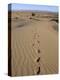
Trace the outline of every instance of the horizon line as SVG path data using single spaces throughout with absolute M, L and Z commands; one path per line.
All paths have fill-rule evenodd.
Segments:
M 59 8 L 58 10 L 58 6 L 54 6 L 46 5 L 41 5 L 29 4 L 23 4 L 15 3 L 11 3 L 13 4 L 8 4 L 8 11 L 34 11 L 41 12 L 39 11 L 48 12 L 58 12 Z

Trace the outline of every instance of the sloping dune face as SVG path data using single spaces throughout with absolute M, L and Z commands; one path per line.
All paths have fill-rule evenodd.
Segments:
M 11 60 L 11 66 L 12 76 L 19 76 L 34 75 L 45 74 L 43 75 L 48 74 L 57 74 L 58 72 L 58 17 L 56 13 L 42 12 L 12 12 L 11 23 L 12 21 L 11 26 L 12 31 L 11 34 L 11 52 L 12 50 L 11 55 L 12 55 Z

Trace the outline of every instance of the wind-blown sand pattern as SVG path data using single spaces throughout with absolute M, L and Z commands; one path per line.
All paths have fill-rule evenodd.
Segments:
M 11 60 L 11 70 L 12 76 L 24 76 L 31 75 L 46 74 L 57 74 L 58 72 L 58 18 L 57 13 L 41 12 L 12 12 L 11 23 L 11 57 L 12 55 Z

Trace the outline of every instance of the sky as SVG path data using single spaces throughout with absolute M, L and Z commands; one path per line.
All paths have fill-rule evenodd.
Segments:
M 32 10 L 43 11 L 56 12 L 58 12 L 58 6 L 54 6 L 42 5 L 38 5 L 26 4 L 19 4 L 13 3 L 11 7 L 10 6 L 9 9 L 10 11 L 10 7 L 12 11 L 16 11 L 25 10 Z

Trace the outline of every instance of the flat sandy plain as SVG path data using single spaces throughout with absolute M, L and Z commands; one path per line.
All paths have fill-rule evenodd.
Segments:
M 57 74 L 58 72 L 58 17 L 57 13 L 45 12 L 33 12 L 19 11 L 21 12 L 17 11 L 19 12 L 12 12 L 11 19 L 11 70 L 12 76 L 21 76 L 36 75 L 45 74 L 43 75 L 48 74 Z

